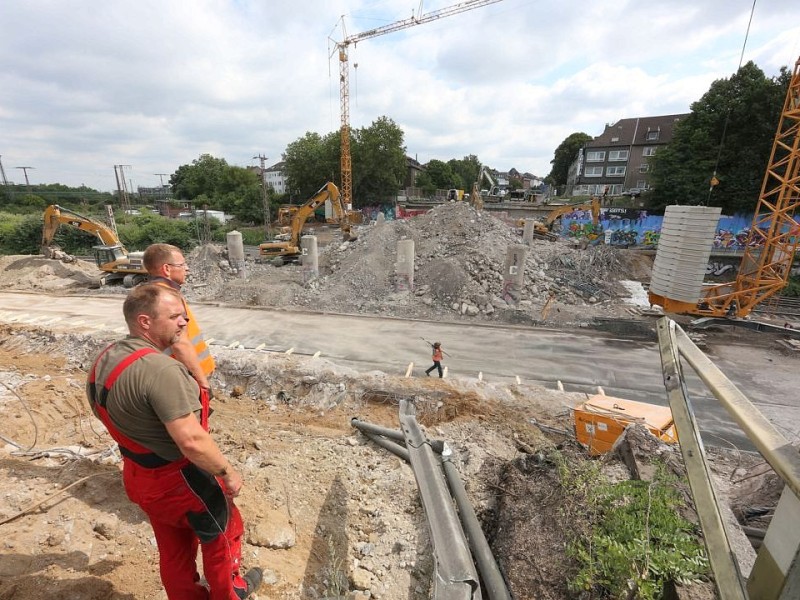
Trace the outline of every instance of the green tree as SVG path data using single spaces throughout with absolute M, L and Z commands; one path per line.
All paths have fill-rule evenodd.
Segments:
M 715 81 L 701 99 L 691 105 L 691 114 L 676 125 L 672 142 L 656 154 L 651 161 L 653 190 L 650 200 L 651 209 L 659 209 L 670 204 L 708 204 L 722 207 L 725 213 L 749 212 L 755 208 L 772 146 L 790 75 L 785 66 L 778 77 L 768 78 L 753 62 L 749 62 L 730 78 Z M 710 181 L 715 170 L 719 183 L 709 196 Z
M 244 221 L 263 221 L 263 205 L 259 177 L 257 173 L 244 167 L 231 166 L 223 159 L 204 154 L 189 165 L 181 165 L 169 179 L 176 198 L 192 200 L 198 210 L 204 207 L 216 210 L 222 210 Z
M 424 174 L 429 178 L 431 184 L 436 189 L 448 189 L 456 187 L 460 182 L 460 177 L 454 173 L 449 164 L 437 159 L 431 159 L 425 166 L 426 170 Z
M 327 181 L 340 181 L 338 160 L 340 141 L 339 133 L 330 133 L 324 137 L 314 132 L 308 132 L 302 137 L 289 144 L 286 149 L 284 157 L 287 186 L 292 196 L 299 196 L 299 201 L 303 202 L 314 195 Z
M 561 186 L 566 185 L 570 165 L 574 162 L 580 149 L 589 141 L 594 138 L 585 133 L 577 132 L 571 134 L 561 142 L 554 152 L 554 158 L 549 162 L 552 166 L 551 172 L 546 178 L 546 182 L 552 185 Z
M 353 197 L 355 207 L 387 203 L 395 197 L 405 177 L 406 169 L 406 162 L 403 131 L 388 117 L 380 117 L 368 127 L 357 130 L 352 147 L 353 173 Z
M 469 155 L 460 160 L 454 159 L 449 160 L 448 163 L 453 173 L 458 176 L 460 181 L 456 187 L 470 193 L 473 184 L 478 178 L 481 168 L 481 164 L 477 156 L 473 155 Z

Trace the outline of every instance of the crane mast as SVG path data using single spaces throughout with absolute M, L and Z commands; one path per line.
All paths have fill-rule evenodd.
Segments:
M 348 47 L 364 40 L 376 37 L 481 7 L 500 2 L 502 0 L 468 0 L 463 2 L 418 16 L 400 20 L 390 24 L 369 30 L 347 37 L 345 32 L 343 41 L 336 42 L 339 58 L 341 129 L 341 196 L 346 209 L 352 205 L 352 164 L 350 150 L 349 87 L 349 66 Z
M 755 306 L 781 291 L 785 287 L 800 240 L 800 224 L 795 216 L 800 210 L 800 57 L 796 62 L 791 77 L 756 209 L 747 239 L 744 253 L 735 282 L 710 287 L 698 303 L 694 303 L 662 297 L 650 292 L 650 303 L 662 306 L 666 311 L 710 317 L 747 317 Z

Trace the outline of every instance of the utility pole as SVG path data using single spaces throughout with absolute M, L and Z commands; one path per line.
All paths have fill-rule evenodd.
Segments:
M 10 183 L 7 178 L 2 164 L 1 155 L 0 158 L 0 175 L 2 178 L 2 183 L 8 194 L 8 200 L 10 204 L 13 199 L 13 191 L 11 190 Z
M 167 200 L 168 195 L 165 188 L 163 181 L 163 176 L 169 175 L 165 173 L 157 173 L 153 175 L 156 175 L 160 177 L 161 187 L 158 196 L 159 199 L 163 200 Z
M 9 183 L 6 176 L 2 163 L 1 156 L 0 157 L 0 175 L 2 178 L 2 182 L 4 186 L 8 187 Z
M 29 180 L 27 172 L 29 169 L 32 170 L 35 168 L 28 166 L 24 166 L 22 167 L 15 167 L 15 168 L 23 170 L 25 178 L 27 191 L 28 195 L 31 195 L 31 192 Z
M 268 158 L 261 154 L 253 157 L 253 159 L 260 159 L 260 174 L 262 193 L 262 199 L 265 217 L 265 233 L 267 238 L 269 237 L 270 217 L 269 203 L 267 195 L 265 176 L 265 162 Z
M 114 165 L 115 175 L 118 193 L 120 200 L 121 209 L 123 210 L 123 214 L 128 214 L 127 211 L 130 210 L 130 207 L 124 174 L 124 167 L 130 167 L 130 165 Z

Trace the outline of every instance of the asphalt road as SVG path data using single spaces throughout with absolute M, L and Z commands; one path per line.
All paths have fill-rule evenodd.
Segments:
M 285 351 L 292 347 L 296 353 L 311 355 L 319 351 L 324 358 L 362 372 L 378 370 L 391 374 L 404 374 L 409 363 L 414 361 L 417 376 L 430 365 L 430 350 L 424 340 L 441 342 L 448 355 L 443 361 L 452 376 L 479 378 L 493 382 L 513 382 L 516 378 L 554 389 L 560 380 L 566 390 L 594 393 L 600 385 L 608 395 L 666 405 L 659 354 L 655 341 L 625 339 L 591 330 L 563 330 L 412 321 L 387 318 L 282 311 L 192 303 L 192 307 L 206 334 L 217 344 L 231 345 L 234 341 L 250 349 L 263 344 L 266 350 Z M 728 348 L 713 360 L 751 400 L 791 438 L 800 422 L 800 400 L 797 395 L 796 363 L 776 364 L 766 349 L 746 347 Z M 124 333 L 121 305 L 124 296 L 55 296 L 0 291 L 0 322 L 21 321 L 72 324 L 81 320 L 84 325 Z M 687 383 L 707 444 L 753 448 L 696 376 L 686 368 Z M 781 369 L 780 376 L 758 376 L 776 372 Z

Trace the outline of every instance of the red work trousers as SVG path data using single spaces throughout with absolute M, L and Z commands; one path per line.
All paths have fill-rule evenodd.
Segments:
M 159 552 L 161 579 L 169 600 L 240 600 L 246 596 L 247 583 L 239 574 L 241 557 L 242 517 L 232 500 L 225 495 L 221 484 L 217 479 L 186 461 L 181 461 L 158 468 L 144 468 L 126 458 L 124 462 L 123 479 L 127 495 L 147 514 L 154 532 Z M 203 572 L 210 589 L 200 585 L 196 562 L 198 546 L 202 548 Z

